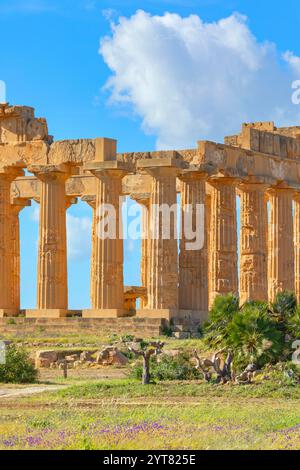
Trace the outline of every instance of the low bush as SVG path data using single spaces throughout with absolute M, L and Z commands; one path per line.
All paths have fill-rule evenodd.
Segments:
M 235 313 L 237 313 L 239 309 L 239 298 L 232 294 L 228 294 L 223 296 L 217 296 L 210 312 L 208 321 L 205 324 L 203 328 L 204 339 L 206 344 L 213 348 L 218 348 L 223 345 L 228 335 L 228 326 L 232 320 Z
M 174 357 L 165 354 L 158 356 L 152 356 L 150 364 L 151 378 L 152 381 L 159 380 L 185 380 L 200 379 L 201 375 L 190 361 L 190 356 L 187 354 L 181 353 Z M 137 361 L 133 366 L 131 372 L 131 377 L 138 379 L 141 379 L 143 370 L 141 362 Z
M 234 363 L 241 368 L 245 367 L 252 362 L 259 368 L 270 362 L 274 362 L 278 361 L 283 351 L 284 345 L 284 337 L 282 332 L 278 329 L 276 323 L 267 315 L 267 307 L 260 303 L 257 305 L 253 304 L 246 304 L 239 312 L 235 313 L 232 320 L 227 328 L 227 336 L 223 341 L 224 346 L 229 347 L 234 351 Z
M 5 364 L 0 364 L 0 382 L 5 383 L 32 383 L 36 380 L 37 376 L 37 371 L 34 366 L 31 362 L 27 353 L 24 349 L 13 344 L 12 344 L 7 347 L 6 352 Z

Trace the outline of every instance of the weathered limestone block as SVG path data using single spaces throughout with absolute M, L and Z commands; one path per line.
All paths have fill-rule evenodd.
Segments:
M 210 254 L 211 285 L 210 298 L 210 307 L 216 296 L 231 293 L 238 294 L 237 250 L 237 232 L 236 209 L 236 190 L 235 185 L 236 183 L 234 179 L 218 177 L 209 180 L 212 187 L 211 198 L 212 196 L 211 207 L 211 226 L 210 245 L 211 249 Z
M 241 225 L 240 248 L 240 302 L 243 303 L 249 300 L 254 300 L 267 301 L 268 297 L 267 276 L 267 241 L 266 237 L 267 233 L 266 229 L 268 224 L 267 207 L 265 193 L 267 189 L 267 185 L 251 183 L 244 183 L 239 186 L 241 201 Z
M 111 365 L 122 366 L 127 365 L 129 361 L 127 357 L 120 351 L 115 347 L 105 347 L 102 351 L 98 352 L 98 353 L 96 357 L 96 363 L 102 365 Z
M 79 139 L 77 140 L 72 140 L 60 141 L 54 142 L 51 146 L 49 153 L 48 159 L 48 163 L 54 165 L 58 165 L 62 163 L 82 164 L 85 161 L 91 161 L 95 159 L 95 140 L 89 139 Z
M 52 138 L 48 134 L 48 129 L 46 120 L 42 118 L 35 118 L 33 108 L 24 106 L 10 106 L 7 104 L 2 104 L 0 108 L 0 143 L 15 142 L 23 142 L 37 140 L 42 140 L 51 142 Z
M 188 171 L 180 176 L 182 185 L 181 192 L 181 233 L 179 263 L 179 309 L 184 310 L 208 311 L 208 277 L 207 254 L 205 223 L 205 197 L 206 199 L 205 186 L 206 174 L 195 171 Z M 187 229 L 197 233 L 198 243 L 202 245 L 196 249 L 192 249 L 196 242 L 196 236 L 194 240 L 188 238 Z
M 34 164 L 46 164 L 48 156 L 49 149 L 49 145 L 46 141 L 36 141 L 18 143 L 16 142 L 10 143 L 0 143 L 0 160 L 2 164 L 12 165 L 18 162 L 22 162 L 27 165 Z
M 270 206 L 270 218 L 268 242 L 268 284 L 269 300 L 273 301 L 278 291 L 285 290 L 293 291 L 295 279 L 294 262 L 293 227 L 292 201 L 293 197 L 293 190 L 286 187 L 276 187 L 268 191 Z

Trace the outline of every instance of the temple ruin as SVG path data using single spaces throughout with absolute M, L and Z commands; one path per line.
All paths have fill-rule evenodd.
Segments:
M 37 303 L 36 309 L 22 312 L 28 318 L 59 318 L 73 315 L 68 306 L 66 211 L 79 197 L 93 208 L 92 254 L 91 265 L 91 309 L 79 311 L 83 318 L 109 318 L 130 316 L 167 319 L 192 318 L 201 322 L 206 318 L 210 306 L 217 295 L 231 292 L 239 294 L 241 303 L 250 300 L 273 300 L 277 292 L 286 289 L 294 291 L 300 302 L 300 127 L 278 128 L 271 122 L 243 124 L 240 135 L 226 137 L 224 144 L 207 141 L 199 141 L 196 149 L 172 151 L 141 152 L 117 154 L 115 140 L 103 138 L 55 141 L 48 134 L 46 119 L 34 118 L 34 108 L 2 104 L 0 111 L 0 317 L 20 316 L 20 267 L 19 212 L 34 200 L 40 204 Z M 97 207 L 106 202 L 118 208 L 120 195 L 127 195 L 150 210 L 143 221 L 144 233 L 161 223 L 159 218 L 150 213 L 153 204 L 175 204 L 180 193 L 181 206 L 203 204 L 205 208 L 205 238 L 203 247 L 196 251 L 185 250 L 185 239 L 181 238 L 179 251 L 176 237 L 151 239 L 146 236 L 142 239 L 141 287 L 123 286 L 123 240 L 118 236 L 114 239 L 102 239 L 96 236 Z M 238 249 L 236 197 L 240 196 L 240 245 Z M 140 309 L 135 309 L 137 297 L 141 301 Z M 25 169 L 35 176 L 25 176 Z

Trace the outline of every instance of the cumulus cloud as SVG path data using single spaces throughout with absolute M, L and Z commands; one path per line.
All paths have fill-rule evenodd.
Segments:
M 266 42 L 260 43 L 252 33 L 247 23 L 247 18 L 237 13 L 213 23 L 204 23 L 197 14 L 184 18 L 179 15 L 167 13 L 162 16 L 155 16 L 140 10 L 129 18 L 121 17 L 116 24 L 111 21 L 111 34 L 101 40 L 100 52 L 104 60 L 112 72 L 106 86 L 110 93 L 110 103 L 119 106 L 130 106 L 142 120 L 143 131 L 157 136 L 157 148 L 194 147 L 197 140 L 202 139 L 220 140 L 224 136 L 238 131 L 241 122 L 257 120 L 275 120 L 278 125 L 286 125 L 300 123 L 300 109 L 291 102 L 292 82 L 300 76 L 300 58 L 291 52 L 279 52 L 276 45 Z

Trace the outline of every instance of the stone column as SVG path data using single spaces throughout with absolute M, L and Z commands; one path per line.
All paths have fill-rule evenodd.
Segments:
M 11 228 L 12 252 L 13 254 L 11 259 L 12 287 L 12 306 L 16 311 L 20 311 L 20 232 L 19 215 L 22 209 L 31 205 L 31 201 L 26 199 L 14 199 L 11 205 Z
M 132 194 L 131 197 L 133 199 L 142 206 L 142 236 L 141 259 L 141 282 L 143 287 L 148 288 L 148 281 L 150 273 L 149 270 L 149 227 L 150 223 L 149 219 L 150 213 L 150 194 L 140 194 L 138 195 Z M 146 308 L 147 304 L 146 297 L 140 299 L 140 308 L 142 309 Z
M 294 252 L 295 274 L 295 293 L 297 297 L 298 303 L 300 303 L 300 192 L 297 192 L 294 196 Z
M 66 316 L 68 307 L 67 255 L 66 218 L 67 201 L 65 187 L 65 183 L 70 175 L 68 167 L 65 165 L 54 166 L 47 165 L 43 166 L 35 166 L 28 169 L 37 176 L 40 181 L 40 214 L 39 237 L 38 270 L 37 303 L 37 310 L 27 310 L 26 316 L 31 317 L 61 317 Z
M 96 229 L 96 196 L 83 196 L 81 199 L 86 202 L 88 203 L 88 204 L 92 209 L 92 230 L 91 237 L 92 241 L 91 246 L 91 255 L 90 278 L 90 293 L 91 305 L 95 305 L 95 299 L 92 297 L 94 296 L 95 274 L 94 270 L 95 264 L 93 261 L 95 256 L 96 248 L 95 246 L 97 242 Z
M 274 187 L 268 191 L 270 206 L 270 218 L 268 242 L 268 283 L 269 301 L 273 301 L 278 291 L 288 290 L 293 291 L 295 286 L 294 261 L 293 226 L 293 217 L 292 210 L 293 190 L 289 188 Z
M 207 295 L 208 299 L 207 302 L 209 308 L 209 303 L 211 288 L 211 268 L 210 270 L 211 257 L 210 252 L 211 254 L 211 232 L 211 195 L 206 192 L 205 204 L 205 233 L 206 237 L 205 242 L 205 247 L 206 265 L 207 269 L 206 273 L 207 279 L 207 287 L 208 291 Z M 206 191 L 208 190 L 208 184 L 206 184 Z
M 92 275 L 91 286 L 91 297 L 92 309 L 82 311 L 84 317 L 115 317 L 124 316 L 128 313 L 124 310 L 123 254 L 123 244 L 121 218 L 120 198 L 122 195 L 122 179 L 127 173 L 127 164 L 118 161 L 112 162 L 92 162 L 85 166 L 97 177 L 96 198 L 96 214 L 94 222 L 92 247 L 93 245 L 93 257 L 91 261 L 91 271 Z M 104 216 L 107 221 L 107 225 L 105 231 L 112 229 L 110 235 L 102 233 L 100 223 Z M 104 210 L 104 204 L 107 209 Z
M 266 228 L 268 224 L 267 207 L 265 197 L 265 193 L 268 187 L 267 185 L 256 183 L 244 183 L 239 186 L 239 190 L 241 199 L 241 207 L 240 218 L 241 222 L 240 243 L 240 302 L 242 304 L 249 300 L 268 301 L 267 274 L 267 241 L 266 236 L 267 232 Z
M 181 233 L 179 263 L 179 310 L 194 311 L 193 316 L 198 319 L 206 319 L 208 308 L 208 284 L 205 219 L 205 186 L 206 174 L 194 171 L 189 171 L 180 176 L 181 182 Z M 190 235 L 186 233 L 187 229 L 197 233 L 197 239 L 192 240 Z M 196 247 L 196 242 L 200 245 Z M 193 245 L 197 249 L 192 249 Z
M 19 307 L 16 307 L 15 299 L 14 274 L 13 268 L 14 264 L 15 245 L 13 236 L 14 230 L 13 223 L 14 223 L 10 192 L 12 182 L 17 176 L 21 176 L 23 174 L 22 170 L 12 167 L 0 168 L 0 317 L 17 315 L 19 312 Z
M 148 304 L 146 309 L 142 309 L 136 313 L 138 316 L 147 317 L 157 317 L 169 319 L 178 315 L 178 251 L 176 223 L 177 208 L 176 177 L 179 171 L 178 166 L 179 162 L 172 158 L 160 158 L 153 161 L 145 160 L 139 161 L 139 166 L 145 169 L 152 177 L 152 184 L 150 206 L 150 231 L 149 254 Z
M 238 288 L 237 251 L 237 231 L 236 208 L 236 190 L 235 186 L 236 182 L 233 178 L 219 177 L 208 180 L 212 188 L 211 195 L 212 199 L 211 210 L 211 227 L 210 244 L 211 248 L 210 257 L 211 282 L 210 303 L 211 308 L 216 296 L 231 293 L 238 294 Z

